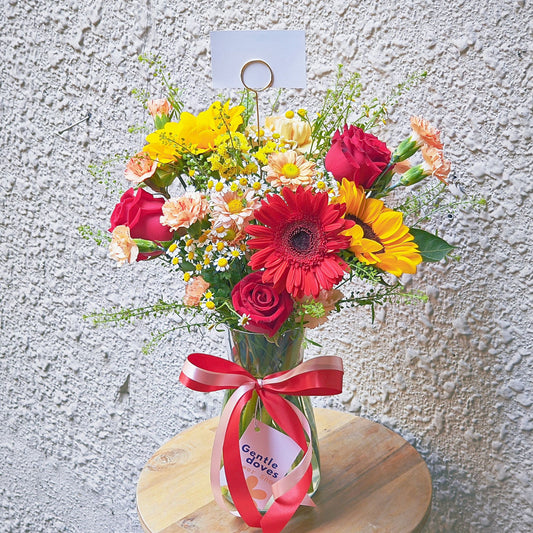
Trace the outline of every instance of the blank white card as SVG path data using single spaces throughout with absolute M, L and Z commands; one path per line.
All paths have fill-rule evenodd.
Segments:
M 255 60 L 265 61 L 270 67 L 273 75 L 272 87 L 295 88 L 306 88 L 306 70 L 305 31 L 294 30 L 286 31 L 271 31 L 217 31 L 211 32 L 212 79 L 214 88 L 242 88 L 241 71 L 244 65 Z M 248 88 L 259 89 L 265 87 L 270 80 L 271 75 L 267 67 L 258 61 L 250 64 L 243 73 L 243 78 Z

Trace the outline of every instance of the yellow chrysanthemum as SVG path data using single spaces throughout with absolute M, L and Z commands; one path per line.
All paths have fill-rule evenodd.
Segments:
M 403 217 L 402 213 L 386 208 L 381 200 L 366 198 L 364 189 L 343 178 L 339 191 L 338 202 L 347 204 L 345 218 L 354 221 L 355 225 L 344 233 L 351 237 L 350 249 L 362 263 L 374 265 L 378 268 L 394 275 L 399 276 L 403 273 L 415 274 L 417 265 L 423 261 L 413 237 L 409 232 L 409 228 L 403 224 Z
M 230 132 L 235 132 L 243 122 L 242 113 L 245 109 L 242 105 L 229 109 L 229 102 L 222 104 L 216 101 L 208 109 L 195 116 L 187 112 L 181 113 L 180 122 L 167 122 L 163 128 L 147 136 L 146 140 L 149 144 L 143 150 L 148 153 L 152 159 L 164 163 L 179 159 L 183 153 L 189 152 L 195 154 L 202 153 L 213 149 L 215 145 L 215 139 L 220 135 Z

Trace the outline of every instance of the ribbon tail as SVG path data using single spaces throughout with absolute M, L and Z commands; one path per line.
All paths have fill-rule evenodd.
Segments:
M 222 412 L 216 432 L 212 452 L 210 470 L 210 476 L 211 486 L 215 502 L 223 509 L 236 516 L 240 516 L 238 512 L 231 510 L 228 505 L 222 494 L 220 482 L 220 475 L 221 463 L 223 456 L 223 446 L 226 436 L 227 430 L 231 416 L 242 397 L 248 392 L 253 389 L 254 384 L 247 384 L 238 388 L 232 395 L 228 401 Z
M 305 432 L 311 442 L 311 432 L 309 424 L 303 413 L 295 406 L 280 396 L 263 394 L 265 406 L 278 424 L 300 447 L 304 453 L 302 460 L 291 472 L 272 486 L 274 502 L 262 519 L 261 523 L 264 533 L 279 533 L 289 521 L 303 501 L 314 505 L 307 493 L 312 481 L 312 468 L 311 464 L 312 454 L 312 446 L 306 443 Z
M 226 438 L 223 444 L 223 455 L 226 477 L 228 484 L 228 489 L 231 495 L 234 504 L 243 520 L 250 526 L 259 528 L 262 516 L 258 510 L 247 485 L 241 459 L 239 440 L 239 433 L 241 413 L 244 406 L 251 396 L 251 391 L 249 391 L 241 397 L 230 417 L 227 430 Z

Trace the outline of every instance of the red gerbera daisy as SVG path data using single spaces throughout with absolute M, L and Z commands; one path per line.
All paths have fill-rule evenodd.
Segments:
M 311 190 L 300 187 L 294 192 L 285 186 L 280 195 L 267 195 L 260 208 L 255 211 L 255 218 L 264 225 L 251 225 L 245 230 L 254 237 L 248 243 L 250 248 L 258 249 L 251 258 L 249 265 L 253 270 L 265 269 L 263 273 L 263 282 L 273 283 L 276 290 L 281 291 L 285 289 L 296 298 L 307 296 L 318 297 L 320 289 L 331 290 L 334 284 L 340 281 L 349 267 L 338 255 L 339 251 L 348 247 L 350 241 L 342 232 L 350 228 L 354 223 L 341 217 L 345 211 L 345 204 L 329 204 L 327 192 L 315 193 Z

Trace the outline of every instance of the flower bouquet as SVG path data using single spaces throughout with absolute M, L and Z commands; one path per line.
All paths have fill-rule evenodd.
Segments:
M 306 329 L 325 323 L 330 313 L 355 305 L 373 305 L 419 296 L 408 292 L 400 281 L 403 274 L 415 274 L 420 263 L 442 260 L 453 248 L 442 239 L 405 220 L 411 218 L 424 219 L 423 209 L 440 210 L 438 199 L 445 191 L 451 164 L 445 159 L 439 131 L 423 118 L 411 117 L 411 133 L 392 150 L 369 130 L 385 119 L 386 107 L 375 102 L 355 107 L 361 88 L 357 74 L 345 79 L 340 68 L 335 87 L 327 92 L 321 109 L 315 115 L 303 109 L 265 117 L 263 123 L 255 123 L 251 96 L 245 92 L 238 104 L 218 100 L 197 115 L 185 111 L 174 90 L 168 99 L 146 101 L 155 126 L 142 149 L 129 160 L 123 175 L 132 185 L 121 197 L 111 215 L 109 255 L 119 265 L 156 259 L 185 282 L 184 298 L 178 302 L 159 302 L 150 310 L 179 314 L 179 327 L 226 325 L 230 336 L 230 361 L 204 354 L 189 355 L 179 380 L 198 391 L 228 390 L 213 453 L 211 479 L 216 500 L 224 506 L 224 494 L 248 524 L 272 532 L 281 530 L 300 504 L 309 504 L 320 478 L 315 426 L 309 395 L 338 394 L 342 387 L 342 361 L 335 357 L 317 357 L 304 362 L 302 348 Z M 135 316 L 133 311 L 111 315 L 113 319 Z M 427 179 L 427 187 L 411 187 Z

